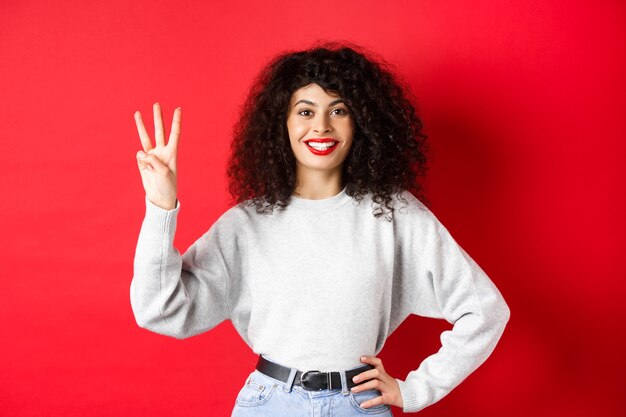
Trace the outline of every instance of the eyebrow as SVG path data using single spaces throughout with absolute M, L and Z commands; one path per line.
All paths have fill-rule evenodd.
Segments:
M 301 103 L 307 104 L 312 106 L 316 106 L 318 105 L 309 100 L 303 99 L 300 100 L 294 104 L 294 107 Z M 328 104 L 331 106 L 335 105 L 339 103 L 344 103 L 345 105 L 345 101 L 342 99 L 337 99 Z

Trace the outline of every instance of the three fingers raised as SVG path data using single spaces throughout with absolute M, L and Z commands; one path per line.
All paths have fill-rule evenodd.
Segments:
M 166 147 L 165 143 L 164 130 L 160 106 L 158 102 L 153 105 L 153 109 L 155 128 L 155 139 L 156 147 Z M 152 142 L 145 126 L 140 111 L 135 111 L 134 117 L 137 129 L 143 149 L 146 153 L 153 149 Z M 176 149 L 179 141 L 181 126 L 182 110 L 179 106 L 174 112 L 171 130 L 168 140 L 167 146 Z

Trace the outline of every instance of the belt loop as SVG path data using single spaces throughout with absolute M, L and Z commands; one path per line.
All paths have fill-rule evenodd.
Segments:
M 283 392 L 291 392 L 295 378 L 297 371 L 297 369 L 295 368 L 291 368 L 289 377 L 283 390 L 285 391 Z
M 346 374 L 345 370 L 341 370 L 339 371 L 340 375 L 342 388 L 342 393 L 344 396 L 348 394 L 348 392 L 349 394 L 347 381 Z

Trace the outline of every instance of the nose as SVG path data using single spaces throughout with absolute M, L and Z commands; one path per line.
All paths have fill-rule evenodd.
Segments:
M 317 134 L 321 134 L 330 132 L 332 128 L 331 127 L 328 118 L 325 114 L 319 114 L 315 121 L 314 127 L 313 131 Z

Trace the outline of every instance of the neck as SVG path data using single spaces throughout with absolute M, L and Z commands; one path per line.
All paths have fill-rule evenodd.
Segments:
M 343 188 L 341 172 L 339 169 L 332 172 L 322 171 L 307 171 L 306 173 L 301 171 L 297 172 L 297 183 L 293 194 L 301 198 L 310 199 L 323 199 L 332 197 L 338 194 Z

